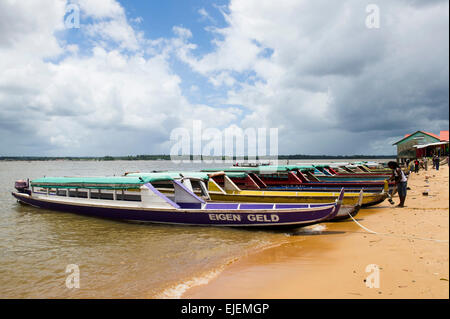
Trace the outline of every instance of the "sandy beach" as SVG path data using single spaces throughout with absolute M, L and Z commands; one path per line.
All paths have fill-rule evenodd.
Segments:
M 205 285 L 195 287 L 184 293 L 183 298 L 449 298 L 449 168 L 444 164 L 439 171 L 432 169 L 411 174 L 408 183 L 409 189 L 405 208 L 397 208 L 386 201 L 376 206 L 362 210 L 355 219 L 362 225 L 378 234 L 369 233 L 350 220 L 342 222 L 326 223 L 311 230 L 304 229 L 289 237 L 288 243 L 251 254 L 232 263 L 217 277 Z M 379 269 L 379 288 L 366 286 L 365 280 L 372 272 L 366 272 L 366 267 L 374 263 Z M 398 204 L 398 197 L 394 197 L 395 205 Z M 428 196 L 422 195 L 428 190 Z

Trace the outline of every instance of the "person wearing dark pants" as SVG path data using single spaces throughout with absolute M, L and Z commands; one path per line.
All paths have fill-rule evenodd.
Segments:
M 438 170 L 439 170 L 439 163 L 440 165 L 439 160 L 439 156 L 435 155 L 433 158 L 434 164 L 435 169 Z
M 400 203 L 396 206 L 399 207 L 404 207 L 405 199 L 406 201 L 407 189 L 407 177 L 399 166 L 397 162 L 392 161 L 388 163 L 388 167 L 392 169 L 392 175 L 389 180 L 394 181 L 396 185 L 398 194 L 400 199 Z
M 418 160 L 417 158 L 414 162 L 415 168 L 415 173 L 418 173 L 419 171 L 419 165 L 420 165 Z

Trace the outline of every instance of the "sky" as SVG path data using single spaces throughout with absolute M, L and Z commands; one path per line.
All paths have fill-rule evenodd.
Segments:
M 119 0 L 0 0 L 0 156 L 89 156 L 153 154 L 169 154 L 174 144 L 173 133 L 179 128 L 191 131 L 194 121 L 201 121 L 202 128 L 212 128 L 220 132 L 230 129 L 278 129 L 278 154 L 379 155 L 395 154 L 393 143 L 408 133 L 423 130 L 438 134 L 449 127 L 449 2 L 437 0 L 371 0 L 315 1 L 295 0 L 232 0 L 228 1 L 184 0 L 155 1 Z

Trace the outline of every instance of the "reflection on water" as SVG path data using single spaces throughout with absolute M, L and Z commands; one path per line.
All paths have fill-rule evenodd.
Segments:
M 15 180 L 27 177 L 31 179 L 46 176 L 81 176 L 120 175 L 127 171 L 150 171 L 156 169 L 197 170 L 201 167 L 214 167 L 219 165 L 182 164 L 177 165 L 168 161 L 116 161 L 106 162 L 84 161 L 49 161 L 45 162 L 0 162 L 0 298 L 110 298 L 177 297 L 191 286 L 204 283 L 213 278 L 225 265 L 239 256 L 261 248 L 282 243 L 288 239 L 284 232 L 254 231 L 229 228 L 174 226 L 120 222 L 39 209 L 18 204 L 10 194 Z M 75 264 L 80 267 L 80 289 L 68 289 L 65 285 L 66 276 L 65 269 L 68 264 Z

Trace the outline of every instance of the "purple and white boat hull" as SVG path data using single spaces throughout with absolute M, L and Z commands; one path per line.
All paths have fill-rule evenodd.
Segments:
M 231 226 L 235 227 L 268 226 L 272 227 L 283 226 L 299 226 L 306 224 L 316 223 L 334 218 L 337 214 L 341 206 L 343 191 L 340 197 L 335 203 L 313 207 L 303 204 L 216 203 L 195 202 L 175 203 L 159 192 L 149 184 L 145 184 L 148 190 L 161 197 L 160 205 L 149 205 L 145 201 L 139 202 L 116 201 L 95 199 L 79 198 L 21 192 L 13 192 L 12 194 L 19 202 L 40 208 L 73 213 L 96 217 L 121 220 L 151 222 L 155 223 L 210 226 Z M 191 193 L 192 198 L 203 201 Z
M 338 206 L 326 206 L 312 209 L 296 208 L 293 203 L 291 208 L 279 209 L 260 209 L 261 204 L 248 204 L 240 209 L 233 210 L 223 209 L 181 209 L 177 211 L 159 208 L 121 207 L 109 207 L 92 203 L 85 205 L 81 203 L 62 203 L 44 199 L 41 198 L 37 199 L 27 194 L 13 193 L 13 196 L 17 198 L 20 202 L 41 208 L 74 213 L 110 219 L 141 221 L 159 223 L 193 225 L 236 226 L 265 226 L 288 225 L 297 225 L 315 223 L 333 218 L 339 208 Z

